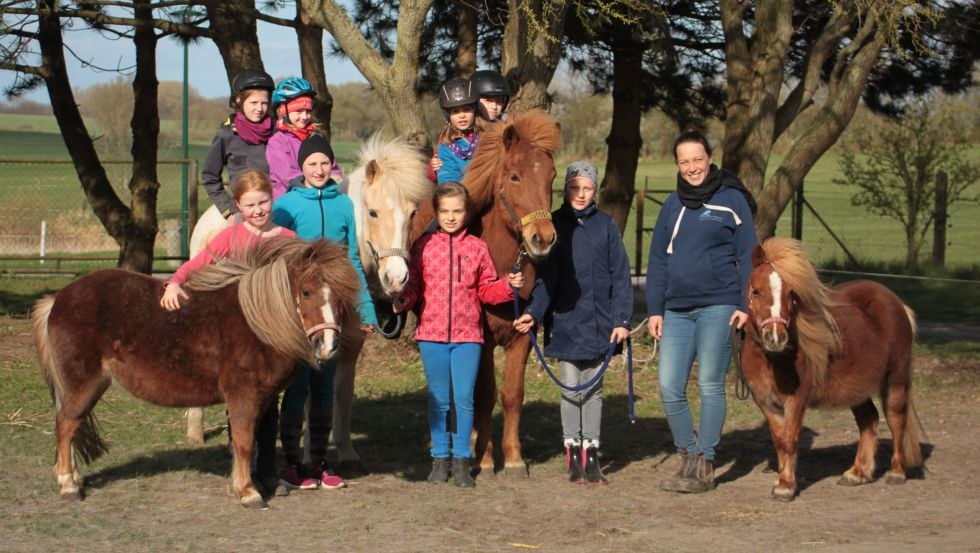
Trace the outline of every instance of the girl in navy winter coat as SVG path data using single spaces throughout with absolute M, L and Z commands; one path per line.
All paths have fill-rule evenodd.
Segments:
M 600 369 L 611 343 L 620 343 L 628 337 L 633 301 L 628 257 L 618 229 L 610 217 L 598 210 L 594 201 L 598 170 L 588 161 L 576 161 L 569 165 L 566 174 L 564 204 L 552 214 L 557 236 L 557 243 L 539 270 L 530 302 L 523 315 L 513 322 L 515 329 L 526 334 L 538 321 L 545 322 L 545 355 L 559 359 L 560 382 L 569 387 L 581 386 L 594 378 Z M 607 484 L 598 462 L 602 403 L 602 378 L 589 388 L 575 392 L 562 390 L 561 415 L 569 481 Z

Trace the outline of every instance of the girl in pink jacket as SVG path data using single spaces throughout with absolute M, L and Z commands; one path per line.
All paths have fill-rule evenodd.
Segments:
M 445 483 L 452 473 L 456 487 L 473 487 L 475 483 L 470 473 L 470 435 L 473 423 L 473 395 L 483 340 L 481 318 L 481 303 L 496 304 L 513 300 L 512 288 L 523 286 L 523 276 L 519 272 L 509 274 L 507 280 L 498 278 L 486 242 L 468 233 L 465 226 L 469 199 L 465 187 L 453 182 L 437 188 L 432 199 L 439 229 L 418 239 L 412 248 L 409 280 L 401 296 L 393 299 L 396 313 L 420 304 L 420 314 L 415 337 L 418 342 L 428 388 L 428 417 L 432 446 L 433 467 L 428 482 Z M 452 429 L 451 406 L 455 424 Z

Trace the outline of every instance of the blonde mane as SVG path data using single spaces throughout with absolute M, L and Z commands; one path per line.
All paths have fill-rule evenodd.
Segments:
M 555 119 L 542 110 L 536 110 L 511 115 L 507 121 L 494 124 L 480 135 L 478 147 L 466 170 L 462 183 L 469 191 L 472 204 L 479 210 L 489 204 L 493 193 L 493 176 L 504 166 L 506 147 L 504 143 L 504 135 L 510 128 L 523 140 L 529 140 L 534 148 L 553 154 L 560 146 L 560 128 Z
M 428 179 L 426 173 L 426 160 L 421 151 L 403 138 L 383 139 L 378 131 L 362 147 L 359 154 L 358 168 L 350 176 L 341 187 L 342 192 L 349 193 L 351 188 L 363 186 L 365 178 L 364 168 L 373 160 L 379 167 L 379 181 L 384 187 L 389 196 L 402 198 L 411 203 L 416 203 L 430 196 L 432 191 L 432 183 Z
M 238 282 L 238 299 L 244 316 L 249 325 L 262 342 L 289 357 L 313 362 L 311 346 L 297 313 L 293 290 L 290 284 L 290 273 L 294 273 L 295 281 L 301 283 L 311 278 L 318 278 L 326 283 L 341 310 L 337 318 L 342 321 L 353 307 L 358 289 L 358 279 L 343 247 L 324 241 L 309 242 L 290 236 L 266 240 L 249 249 L 240 249 L 218 263 L 209 265 L 192 273 L 187 284 L 188 289 L 204 291 L 220 289 Z
M 810 368 L 812 381 L 815 389 L 819 389 L 827 377 L 830 361 L 841 352 L 841 340 L 838 327 L 828 309 L 830 289 L 820 281 L 812 264 L 803 250 L 802 243 L 794 239 L 775 237 L 765 241 L 762 245 L 766 260 L 798 299 L 796 306 L 796 325 L 797 342 Z

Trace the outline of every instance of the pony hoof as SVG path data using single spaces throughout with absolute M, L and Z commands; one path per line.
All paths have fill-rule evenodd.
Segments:
M 505 464 L 503 469 L 500 471 L 500 475 L 513 478 L 529 478 L 529 468 L 524 462 L 517 464 Z
M 82 500 L 82 496 L 81 491 L 78 487 L 73 490 L 62 490 L 60 493 L 60 498 L 64 500 L 73 502 Z
M 249 509 L 263 509 L 268 507 L 261 495 L 256 492 L 242 497 L 241 502 L 242 506 Z
M 199 447 L 204 446 L 205 442 L 203 437 L 193 436 L 186 436 L 185 441 L 187 445 L 194 447 Z
M 903 474 L 898 474 L 890 473 L 886 475 L 885 483 L 889 485 L 900 485 L 906 483 L 906 476 Z
M 840 486 L 858 486 L 863 484 L 867 482 L 867 480 L 861 477 L 855 476 L 849 472 L 845 472 L 840 478 L 837 483 Z
M 784 502 L 792 502 L 795 498 L 795 490 L 786 488 L 774 487 L 772 490 L 771 495 L 772 499 L 777 501 Z

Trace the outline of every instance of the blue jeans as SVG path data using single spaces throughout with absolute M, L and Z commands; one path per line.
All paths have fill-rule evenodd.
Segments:
M 726 412 L 725 376 L 730 359 L 729 321 L 736 307 L 732 305 L 716 305 L 682 310 L 665 310 L 663 332 L 660 346 L 659 377 L 663 407 L 678 452 L 699 453 L 709 460 L 714 460 L 715 448 L 719 443 Z M 700 391 L 701 411 L 698 438 L 694 436 L 693 420 L 686 394 L 686 390 L 695 355 L 698 361 L 698 386 Z
M 474 403 L 473 399 L 475 383 L 480 361 L 481 343 L 447 343 L 420 341 L 419 348 L 427 382 L 428 400 L 428 420 L 432 444 L 431 451 L 432 458 L 447 458 L 451 455 L 457 458 L 470 458 L 470 437 L 473 425 Z M 447 419 L 451 405 L 454 407 L 456 426 L 454 431 L 447 427 Z
M 307 395 L 310 394 L 310 400 L 311 408 L 319 408 L 323 410 L 332 410 L 334 396 L 333 386 L 337 365 L 337 360 L 333 359 L 321 364 L 321 369 L 317 372 L 305 363 L 299 363 L 299 369 L 292 383 L 288 386 L 283 395 L 281 410 L 285 412 L 300 413 L 304 412 Z

